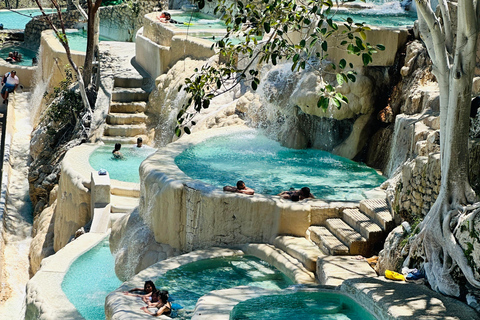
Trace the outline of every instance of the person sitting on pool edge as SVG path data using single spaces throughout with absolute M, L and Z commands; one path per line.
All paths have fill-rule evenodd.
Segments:
M 144 288 L 135 288 L 128 291 L 124 292 L 125 295 L 140 297 L 147 304 L 151 302 L 158 302 L 159 300 L 158 295 L 154 292 L 158 291 L 155 286 L 154 282 L 150 280 L 146 280 L 144 284 Z M 138 292 L 140 293 L 135 293 Z
M 283 197 L 281 198 L 288 199 L 293 201 L 297 201 L 307 199 L 313 199 L 315 198 L 308 187 L 304 187 L 299 190 L 296 190 L 284 191 L 278 194 L 278 196 Z
M 236 187 L 232 186 L 225 186 L 223 189 L 223 191 L 233 192 L 246 194 L 248 195 L 252 195 L 254 194 L 254 190 L 246 186 L 244 182 L 240 180 L 240 181 L 237 182 Z
M 122 153 L 120 152 L 121 146 L 121 144 L 120 143 L 116 143 L 113 151 L 112 152 L 113 155 L 115 159 L 122 159 L 123 157 Z

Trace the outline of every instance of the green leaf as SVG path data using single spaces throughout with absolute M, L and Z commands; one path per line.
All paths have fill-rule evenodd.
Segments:
M 178 137 L 180 137 L 181 133 L 181 129 L 177 126 L 176 128 L 175 126 L 175 135 Z
M 300 57 L 298 53 L 294 55 L 292 61 L 293 59 L 294 64 L 295 63 L 299 60 Z
M 340 85 L 342 85 L 344 82 L 344 80 L 341 74 L 339 73 L 336 74 L 337 83 Z
M 364 66 L 367 66 L 371 61 L 372 63 L 372 59 L 371 55 L 367 54 L 368 53 L 363 53 L 362 55 L 362 59 Z
M 338 108 L 336 109 L 340 109 L 341 105 L 340 101 L 336 98 L 332 98 L 329 100 L 331 100 L 333 104 Z
M 385 46 L 380 44 L 376 45 L 377 49 L 381 51 L 384 51 L 385 50 Z
M 202 106 L 205 110 L 206 109 L 208 108 L 210 104 L 210 100 L 203 100 L 203 102 Z
M 322 109 L 324 112 L 328 109 L 329 101 L 328 99 L 323 96 L 321 96 L 317 102 L 317 107 Z
M 257 90 L 257 83 L 254 81 L 252 81 L 251 84 L 253 90 Z
M 300 42 L 300 45 L 303 49 L 305 47 L 306 43 L 306 42 L 303 38 Z
M 323 51 L 327 51 L 328 47 L 328 43 L 325 41 L 323 41 L 321 46 Z
M 346 67 L 346 63 L 347 63 L 345 59 L 341 59 L 339 63 L 339 67 L 342 69 L 344 69 Z
M 270 23 L 268 22 L 264 22 L 264 28 L 266 33 L 270 33 L 271 28 L 270 27 Z
M 188 127 L 184 127 L 184 130 L 186 134 L 190 134 L 191 132 L 189 128 Z
M 359 33 L 361 38 L 365 41 L 366 39 L 366 33 L 364 31 L 360 31 L 360 33 Z

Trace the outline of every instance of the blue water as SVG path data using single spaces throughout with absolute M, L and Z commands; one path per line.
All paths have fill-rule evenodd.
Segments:
M 8 56 L 9 51 L 10 52 L 17 51 L 22 55 L 23 59 L 19 62 L 11 63 L 13 67 L 14 66 L 16 65 L 25 66 L 32 66 L 32 58 L 36 57 L 36 53 L 34 51 L 18 46 L 6 46 L 1 48 L 0 49 L 0 57 L 5 60 Z
M 110 178 L 122 181 L 129 182 L 139 183 L 140 179 L 139 176 L 139 167 L 142 161 L 157 150 L 147 146 L 143 146 L 142 148 L 136 148 L 135 144 L 130 145 L 123 145 L 120 151 L 123 155 L 123 159 L 117 159 L 113 157 L 112 152 L 115 146 L 111 145 L 106 145 L 98 147 L 90 156 L 89 161 L 90 165 L 96 170 L 105 169 L 108 171 Z
M 283 147 L 278 143 L 252 130 L 239 133 L 212 138 L 186 150 L 176 158 L 175 162 L 181 170 L 191 177 L 220 188 L 226 185 L 235 185 L 238 180 L 243 180 L 247 186 L 253 188 L 256 193 L 274 195 L 291 188 L 298 189 L 307 185 L 315 197 L 328 200 L 360 200 L 365 198 L 363 192 L 379 186 L 385 179 L 373 169 L 345 158 L 333 155 L 324 151 L 312 149 L 291 149 Z
M 175 24 L 175 27 L 181 28 L 198 29 L 226 29 L 225 23 L 221 20 L 213 16 L 198 12 L 185 12 L 181 13 L 172 13 L 172 19 L 186 24 Z
M 330 292 L 296 292 L 292 294 L 284 294 L 264 296 L 241 302 L 235 306 L 231 313 L 230 320 L 254 320 L 258 319 L 279 320 L 290 319 L 313 320 L 325 319 L 334 320 L 375 320 L 375 318 L 362 307 L 349 297 L 338 293 Z
M 69 44 L 70 49 L 73 50 L 84 52 L 86 51 L 87 41 L 87 32 L 83 30 L 80 30 L 76 32 L 68 32 L 66 33 Z M 106 37 L 100 36 L 99 41 L 108 41 L 112 39 L 110 39 Z
M 26 24 L 30 21 L 33 16 L 41 15 L 41 11 L 38 9 L 13 9 L 13 11 L 8 10 L 4 10 L 0 11 L 0 23 L 2 23 L 5 29 L 24 29 Z M 49 9 L 44 9 L 47 14 L 54 12 L 53 10 Z
M 106 296 L 111 292 L 118 288 L 122 283 L 115 275 L 114 268 L 114 258 L 110 252 L 108 238 L 75 260 L 66 274 L 62 283 L 62 289 L 71 303 L 72 303 L 84 318 L 88 320 L 94 320 L 105 319 L 104 305 Z
M 340 12 L 334 15 L 334 20 L 340 21 L 344 21 L 347 17 L 351 17 L 355 23 L 365 23 L 369 25 L 387 27 L 391 28 L 398 27 L 412 27 L 417 19 L 417 14 L 415 10 L 411 11 L 406 11 L 400 6 L 400 2 L 388 2 L 369 9 L 352 9 L 347 12 Z M 370 42 L 374 41 L 373 38 Z
M 162 277 L 155 282 L 157 289 L 164 290 L 168 290 L 173 302 L 179 304 L 184 307 L 184 312 L 179 313 L 180 318 L 189 319 L 191 315 L 189 312 L 193 311 L 196 303 L 199 298 L 211 291 L 225 289 L 243 285 L 248 285 L 279 290 L 285 288 L 289 285 L 293 284 L 285 275 L 264 261 L 252 256 L 237 256 L 235 257 L 207 259 L 187 264 L 178 268 L 169 271 Z

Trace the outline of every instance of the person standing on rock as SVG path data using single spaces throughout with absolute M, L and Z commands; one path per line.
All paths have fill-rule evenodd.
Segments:
M 16 71 L 12 70 L 11 72 L 6 73 L 2 79 L 2 83 L 3 87 L 1 91 L 1 95 L 4 100 L 3 99 L 3 103 L 4 105 L 7 101 L 9 94 L 9 93 L 14 92 L 17 88 L 19 84 L 19 79 L 16 75 Z

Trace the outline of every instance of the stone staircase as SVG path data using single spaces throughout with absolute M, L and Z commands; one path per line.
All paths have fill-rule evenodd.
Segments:
M 149 92 L 143 89 L 147 80 L 140 76 L 136 77 L 131 76 L 127 77 L 114 77 L 114 87 L 112 93 L 112 97 L 104 131 L 104 135 L 102 141 L 107 144 L 121 143 L 123 145 L 131 145 L 136 143 L 137 138 L 141 137 L 145 143 L 148 140 L 146 123 L 147 117 L 144 112 L 148 101 Z M 111 213 L 116 213 L 123 214 L 131 211 L 138 206 L 140 193 L 139 187 L 132 187 L 132 184 L 117 181 L 112 183 L 111 188 Z
M 388 233 L 396 226 L 385 199 L 367 199 L 361 201 L 358 208 L 349 208 L 343 210 L 341 217 L 326 219 L 325 224 L 321 226 L 311 226 L 307 229 L 305 237 L 285 236 L 287 235 L 276 237 L 273 243 L 275 247 L 279 248 L 298 260 L 309 270 L 313 272 L 317 272 L 317 261 L 319 258 L 324 259 L 328 256 L 343 255 L 360 255 L 367 257 L 379 250 L 383 247 L 383 243 Z
M 147 140 L 147 130 L 146 123 L 147 117 L 144 113 L 148 99 L 149 92 L 143 89 L 144 79 L 140 77 L 128 77 L 122 78 L 117 76 L 114 80 L 114 88 L 112 94 L 112 98 L 108 114 L 106 120 L 106 124 L 104 132 L 103 142 L 113 144 L 118 142 L 122 144 L 134 144 L 139 136 L 145 141 Z
M 394 220 L 389 210 L 385 199 L 368 199 L 360 202 L 359 209 L 345 209 L 341 218 L 331 218 L 326 220 L 325 226 L 312 226 L 308 228 L 306 238 L 319 246 L 322 251 L 330 255 L 358 255 L 369 256 L 382 242 L 388 233 L 394 226 Z

